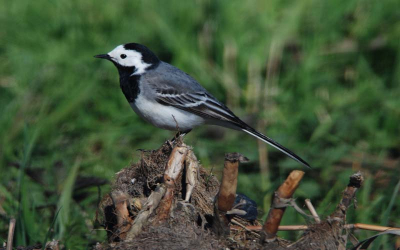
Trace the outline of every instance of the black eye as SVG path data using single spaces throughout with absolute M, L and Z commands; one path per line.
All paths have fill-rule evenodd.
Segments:
M 122 54 L 119 56 L 123 59 L 124 59 L 128 56 L 126 54 Z

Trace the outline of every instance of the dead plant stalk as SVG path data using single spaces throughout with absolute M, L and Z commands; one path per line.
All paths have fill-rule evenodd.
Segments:
M 266 234 L 266 241 L 270 241 L 276 238 L 276 234 L 282 218 L 285 211 L 285 207 L 277 206 L 282 203 L 281 199 L 290 199 L 297 188 L 301 180 L 304 175 L 304 171 L 294 170 L 289 175 L 285 181 L 278 189 L 275 193 L 273 199 L 271 209 L 270 209 L 265 223 L 263 226 L 263 230 Z

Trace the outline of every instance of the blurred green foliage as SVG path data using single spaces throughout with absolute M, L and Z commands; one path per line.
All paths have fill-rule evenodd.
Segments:
M 348 221 L 396 226 L 400 226 L 400 202 L 395 187 L 399 180 L 400 135 L 400 13 L 398 0 L 370 1 L 318 0 L 292 1 L 270 0 L 230 1 L 226 0 L 214 1 L 205 0 L 191 1 L 67 0 L 49 1 L 0 0 L 0 174 L 0 240 L 5 241 L 10 217 L 17 217 L 15 245 L 25 245 L 43 241 L 47 236 L 60 239 L 68 249 L 84 249 L 97 241 L 105 241 L 105 234 L 95 222 L 95 210 L 100 196 L 109 190 L 109 185 L 78 190 L 73 188 L 76 178 L 95 176 L 111 181 L 115 172 L 139 158 L 140 154 L 135 149 L 155 149 L 174 134 L 150 126 L 133 113 L 119 88 L 117 72 L 112 64 L 92 58 L 95 54 L 106 53 L 121 43 L 134 42 L 145 44 L 164 60 L 188 72 L 243 119 L 301 156 L 312 165 L 296 194 L 300 205 L 305 198 L 311 198 L 321 216 L 327 216 L 336 205 L 351 173 L 362 169 L 366 177 L 365 186 L 359 191 L 357 210 L 349 212 Z M 299 164 L 248 136 L 235 131 L 205 126 L 194 131 L 186 137 L 186 142 L 193 146 L 202 164 L 218 174 L 221 169 L 225 152 L 239 151 L 251 159 L 250 163 L 242 166 L 238 189 L 258 202 L 261 211 L 267 211 L 271 194 L 293 168 L 304 169 Z M 306 221 L 289 208 L 284 218 L 283 224 L 300 224 Z M 393 238 L 385 237 L 374 248 L 394 249 Z M 372 232 L 355 232 L 359 240 L 370 236 Z M 295 234 L 281 233 L 286 238 L 293 239 Z

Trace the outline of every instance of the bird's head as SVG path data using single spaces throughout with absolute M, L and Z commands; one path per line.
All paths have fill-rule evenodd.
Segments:
M 160 61 L 156 55 L 150 50 L 145 46 L 140 44 L 134 43 L 129 43 L 127 44 L 119 45 L 109 53 L 105 54 L 95 55 L 96 58 L 106 59 L 114 63 L 114 64 L 118 69 L 121 77 L 128 75 L 140 75 L 144 74 L 148 70 L 157 67 Z

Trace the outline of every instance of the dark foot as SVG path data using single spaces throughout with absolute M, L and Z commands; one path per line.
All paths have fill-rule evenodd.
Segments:
M 192 130 L 188 130 L 183 132 L 179 131 L 177 132 L 175 136 L 171 139 L 171 142 L 174 143 L 178 138 L 182 138 Z

